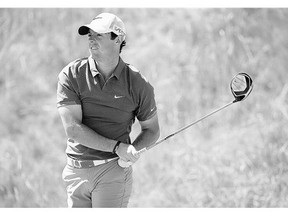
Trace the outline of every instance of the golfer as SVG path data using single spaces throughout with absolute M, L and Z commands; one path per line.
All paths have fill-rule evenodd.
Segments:
M 102 13 L 93 19 L 91 23 L 80 27 L 77 33 L 87 36 L 90 56 L 78 59 L 67 65 L 59 74 L 57 92 L 57 106 L 67 137 L 67 164 L 64 169 L 62 176 L 66 186 L 68 198 L 68 207 L 127 207 L 132 187 L 132 166 L 125 168 L 119 166 L 118 159 L 134 164 L 140 158 L 136 151 L 154 144 L 160 136 L 159 127 L 153 87 L 136 68 L 124 62 L 120 56 L 122 49 L 126 43 L 126 32 L 124 24 L 118 17 L 110 13 Z M 142 129 L 132 144 L 129 135 L 136 117 Z

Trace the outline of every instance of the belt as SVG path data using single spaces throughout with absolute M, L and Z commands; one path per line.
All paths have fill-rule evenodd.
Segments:
M 107 163 L 115 159 L 116 159 L 116 157 L 114 158 L 102 160 L 82 160 L 84 161 L 79 160 L 75 160 L 69 157 L 67 157 L 67 164 L 76 168 L 89 168 L 97 166 L 103 164 Z

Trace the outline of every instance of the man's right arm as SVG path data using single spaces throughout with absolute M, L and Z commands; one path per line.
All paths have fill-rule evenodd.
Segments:
M 112 152 L 117 141 L 109 139 L 100 135 L 93 130 L 82 123 L 82 110 L 81 105 L 67 105 L 58 107 L 58 111 L 60 115 L 67 137 L 87 147 L 98 150 L 108 152 Z M 120 143 L 117 153 L 119 157 L 125 160 L 136 161 L 138 158 L 134 151 L 131 151 L 131 146 L 126 144 Z
M 117 141 L 106 138 L 98 134 L 93 130 L 82 123 L 82 112 L 81 105 L 69 105 L 65 106 L 58 107 L 58 111 L 60 115 L 67 137 L 90 148 L 102 151 L 108 152 L 112 152 L 115 145 Z

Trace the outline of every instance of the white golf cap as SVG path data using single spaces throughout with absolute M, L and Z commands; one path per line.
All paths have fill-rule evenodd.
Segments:
M 90 29 L 98 33 L 107 33 L 112 32 L 116 34 L 117 35 L 121 35 L 123 36 L 123 40 L 125 40 L 126 32 L 125 27 L 123 22 L 120 18 L 113 14 L 109 13 L 101 13 L 93 19 L 91 23 L 86 25 L 81 26 L 78 30 L 78 33 L 81 35 L 85 35 L 89 33 L 89 29 Z

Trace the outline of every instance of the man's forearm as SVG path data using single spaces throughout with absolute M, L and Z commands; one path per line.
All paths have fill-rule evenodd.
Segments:
M 81 123 L 75 123 L 66 128 L 66 133 L 68 137 L 68 138 L 72 139 L 76 142 L 80 143 L 80 144 L 90 148 L 102 151 L 108 152 L 112 152 L 115 145 L 116 145 L 116 141 L 112 140 L 100 135 L 90 128 L 85 125 Z
M 136 139 L 135 140 L 132 145 L 136 148 L 137 152 L 138 151 L 151 145 L 155 143 L 158 139 L 160 135 L 160 131 L 159 130 L 143 129 Z

